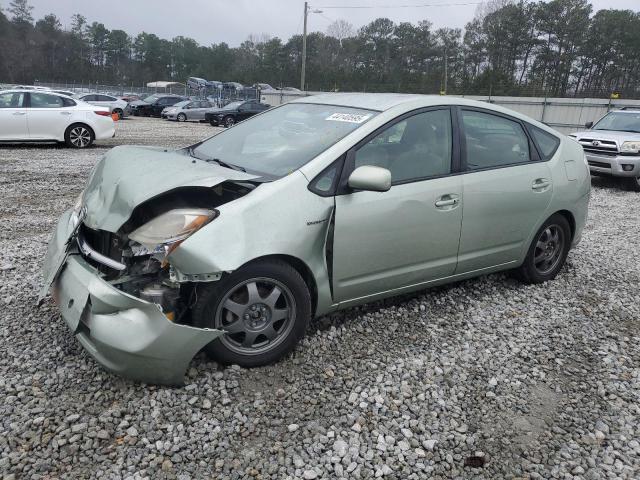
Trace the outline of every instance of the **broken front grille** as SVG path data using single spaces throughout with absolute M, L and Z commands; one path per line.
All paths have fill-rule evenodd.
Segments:
M 110 232 L 92 229 L 82 224 L 78 237 L 80 248 L 82 255 L 101 271 L 106 273 L 124 269 L 124 265 L 120 264 L 122 257 L 122 248 L 119 238 Z

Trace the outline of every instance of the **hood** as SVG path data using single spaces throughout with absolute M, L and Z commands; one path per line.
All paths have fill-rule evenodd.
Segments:
M 590 130 L 581 131 L 571 134 L 575 135 L 577 140 L 604 140 L 615 141 L 619 148 L 621 144 L 626 141 L 640 141 L 640 133 L 626 132 L 621 131 L 599 130 L 590 129 Z
M 258 178 L 254 175 L 226 168 L 190 157 L 183 151 L 167 151 L 161 148 L 126 146 L 112 148 L 96 165 L 83 195 L 83 204 L 86 209 L 85 224 L 91 228 L 115 232 L 129 219 L 135 207 L 161 194 L 180 187 L 213 187 L 227 180 L 246 181 Z

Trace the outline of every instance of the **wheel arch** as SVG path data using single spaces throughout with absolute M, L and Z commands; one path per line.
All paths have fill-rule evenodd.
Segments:
M 80 126 L 85 127 L 90 131 L 93 141 L 95 141 L 96 137 L 95 131 L 93 127 L 89 124 L 85 122 L 77 121 L 79 122 L 74 122 L 69 125 L 64 129 L 63 136 L 63 141 L 66 142 L 68 134 L 73 127 Z
M 285 262 L 294 268 L 302 277 L 309 290 L 312 302 L 312 319 L 315 315 L 318 301 L 318 290 L 317 283 L 312 271 L 304 261 L 294 256 L 283 254 L 271 254 L 257 257 L 245 263 L 242 267 L 254 263 L 261 261 L 278 260 Z
M 554 215 L 557 214 L 561 215 L 566 219 L 569 224 L 571 231 L 571 241 L 573 241 L 575 235 L 576 229 L 576 221 L 574 215 L 568 210 L 560 210 L 556 212 L 555 211 Z

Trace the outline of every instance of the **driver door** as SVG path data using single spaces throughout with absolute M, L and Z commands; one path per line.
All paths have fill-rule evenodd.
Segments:
M 348 153 L 343 180 L 357 167 L 371 165 L 385 168 L 391 171 L 392 185 L 387 192 L 349 191 L 336 196 L 333 254 L 333 275 L 334 301 L 346 302 L 411 287 L 452 275 L 456 267 L 462 219 L 462 179 L 460 175 L 450 175 L 459 169 L 459 150 L 453 134 L 451 110 L 446 106 L 403 115 L 362 142 Z

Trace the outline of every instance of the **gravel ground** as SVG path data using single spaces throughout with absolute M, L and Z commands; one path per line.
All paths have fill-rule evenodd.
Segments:
M 124 143 L 182 146 L 215 132 L 210 126 L 134 118 L 118 123 L 118 136 L 84 152 L 49 146 L 0 146 L 0 306 L 0 348 L 4 355 L 0 367 L 0 470 L 4 478 L 273 478 L 523 478 L 638 478 L 640 474 L 640 321 L 638 245 L 640 195 L 618 189 L 614 182 L 595 178 L 589 221 L 583 240 L 556 281 L 541 286 L 524 286 L 504 275 L 493 275 L 346 311 L 317 321 L 295 354 L 274 366 L 258 369 L 222 368 L 199 354 L 192 364 L 186 388 L 165 388 L 134 384 L 102 370 L 71 336 L 50 302 L 39 309 L 34 306 L 47 239 L 57 217 L 73 203 L 97 157 L 111 146 Z

